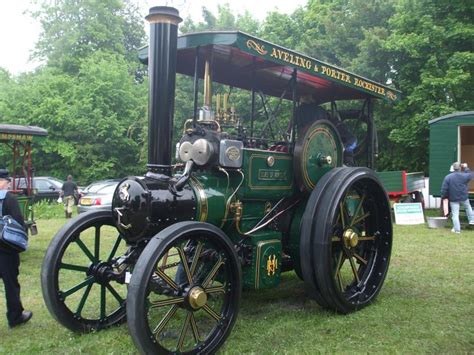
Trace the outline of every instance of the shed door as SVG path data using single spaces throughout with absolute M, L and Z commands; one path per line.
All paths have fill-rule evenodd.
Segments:
M 459 126 L 460 132 L 460 162 L 467 163 L 470 169 L 474 171 L 474 126 Z M 469 187 L 470 193 L 474 193 L 474 180 L 471 180 Z

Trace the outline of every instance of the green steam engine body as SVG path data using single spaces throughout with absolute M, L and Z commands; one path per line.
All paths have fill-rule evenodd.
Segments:
M 354 311 L 372 302 L 382 287 L 389 265 L 392 240 L 392 224 L 387 194 L 373 170 L 376 147 L 372 110 L 374 98 L 397 101 L 400 93 L 387 87 L 317 60 L 240 32 L 212 32 L 177 36 L 179 14 L 174 8 L 157 7 L 150 9 L 150 46 L 141 50 L 140 59 L 148 65 L 150 79 L 148 170 L 144 176 L 128 176 L 117 185 L 110 212 L 94 212 L 77 217 L 60 230 L 49 247 L 42 270 L 43 294 L 49 310 L 60 323 L 75 331 L 99 329 L 127 320 L 132 338 L 142 353 L 213 353 L 224 343 L 237 318 L 242 290 L 277 287 L 282 272 L 294 270 L 305 285 L 308 295 L 324 307 L 343 313 Z M 176 147 L 176 164 L 172 164 L 172 134 L 176 72 L 194 77 L 194 112 L 185 123 L 183 135 Z M 237 88 L 236 101 L 241 101 L 244 90 L 250 93 L 248 110 L 241 116 L 229 102 L 229 93 Z M 337 101 L 357 101 L 363 103 L 360 109 L 337 109 Z M 203 83 L 202 105 L 198 104 L 200 79 Z

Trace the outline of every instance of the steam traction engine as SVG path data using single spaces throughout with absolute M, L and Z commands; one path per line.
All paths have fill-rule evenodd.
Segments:
M 78 216 L 63 227 L 54 238 L 46 254 L 42 270 L 43 295 L 49 310 L 58 321 L 71 330 L 85 332 L 104 328 L 127 320 L 135 344 L 142 353 L 214 353 L 229 335 L 238 314 L 242 289 L 259 289 L 278 286 L 282 272 L 294 270 L 305 283 L 308 295 L 324 307 L 343 313 L 354 311 L 370 303 L 380 291 L 388 269 L 392 240 L 391 216 L 386 194 L 374 172 L 368 167 L 343 167 L 344 154 L 350 149 L 339 124 L 352 119 L 367 132 L 359 140 L 361 150 L 353 153 L 370 168 L 373 164 L 375 133 L 372 116 L 372 99 L 397 100 L 399 93 L 381 85 L 308 57 L 239 32 L 217 32 L 185 35 L 177 39 L 178 11 L 167 7 L 153 7 L 147 17 L 151 27 L 149 50 L 141 52 L 141 59 L 148 64 L 150 82 L 148 172 L 143 176 L 126 177 L 116 188 L 111 212 L 92 212 Z M 185 123 L 184 134 L 175 150 L 180 164 L 171 165 L 171 140 L 176 72 L 194 77 L 194 115 Z M 251 93 L 249 113 L 241 116 L 229 104 L 229 92 L 212 96 L 212 82 Z M 364 103 L 361 110 L 337 110 L 336 100 L 359 100 Z M 280 106 L 289 109 L 287 128 L 282 129 Z M 203 105 L 198 106 L 200 79 L 204 84 Z

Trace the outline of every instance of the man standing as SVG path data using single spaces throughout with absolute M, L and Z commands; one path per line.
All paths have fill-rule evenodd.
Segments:
M 65 210 L 65 217 L 67 218 L 71 218 L 72 216 L 72 209 L 75 203 L 74 195 L 79 192 L 76 184 L 72 181 L 72 176 L 68 175 L 66 180 L 63 185 L 61 191 L 61 196 L 63 199 L 64 206 Z
M 20 260 L 18 252 L 0 245 L 0 276 L 3 280 L 7 306 L 7 318 L 10 327 L 14 327 L 27 322 L 32 318 L 32 311 L 24 311 L 20 297 L 20 285 L 18 280 Z M 9 192 L 6 192 L 1 208 L 2 216 L 9 215 L 25 228 L 24 220 L 17 200 L 15 196 Z M 8 190 L 10 179 L 7 169 L 0 169 L 0 190 Z
M 451 231 L 455 233 L 460 233 L 461 228 L 460 226 L 459 215 L 460 205 L 462 204 L 465 208 L 468 219 L 470 225 L 474 225 L 474 216 L 468 197 L 468 184 L 473 177 L 471 172 L 466 163 L 460 165 L 459 161 L 452 164 L 452 172 L 445 177 L 441 189 L 441 197 L 449 200 L 450 204 L 453 224 L 453 228 Z

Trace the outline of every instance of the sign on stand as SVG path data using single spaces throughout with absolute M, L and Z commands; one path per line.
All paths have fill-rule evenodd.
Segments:
M 396 203 L 393 205 L 395 217 L 395 223 L 402 225 L 423 224 L 425 223 L 422 205 L 421 203 Z

